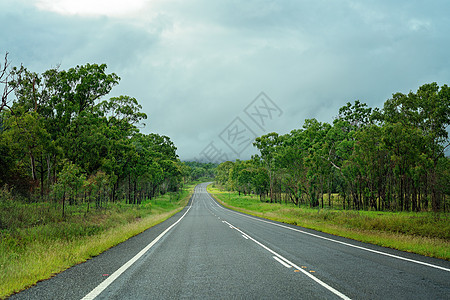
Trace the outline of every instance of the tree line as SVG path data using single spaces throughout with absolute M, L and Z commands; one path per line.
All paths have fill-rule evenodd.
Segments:
M 106 73 L 106 64 L 88 64 L 63 70 L 58 67 L 50 69 L 40 74 L 30 71 L 23 66 L 10 68 L 5 57 L 5 63 L 2 67 L 0 73 L 4 90 L 0 112 L 0 186 L 33 202 L 40 201 L 51 201 L 62 204 L 63 212 L 65 205 L 94 204 L 99 208 L 106 202 L 113 202 L 124 199 L 129 204 L 139 204 L 144 198 L 151 198 L 158 194 L 179 190 L 183 183 L 183 172 L 182 165 L 176 153 L 177 149 L 169 137 L 154 133 L 142 134 L 139 129 L 147 117 L 138 101 L 134 97 L 124 96 L 105 98 L 114 86 L 118 85 L 120 78 L 114 73 Z
M 417 91 L 406 94 L 396 93 L 384 103 L 383 107 L 373 109 L 359 101 L 348 103 L 341 108 L 331 124 L 313 119 L 305 120 L 302 128 L 296 129 L 287 134 L 270 133 L 257 138 L 253 144 L 261 153 L 246 161 L 225 162 L 218 165 L 216 180 L 219 184 L 244 194 L 253 193 L 259 195 L 262 201 L 276 202 L 289 201 L 297 205 L 308 204 L 312 207 L 332 206 L 335 198 L 343 209 L 371 210 L 418 211 L 423 210 L 444 211 L 448 210 L 450 191 L 450 158 L 444 155 L 450 145 L 447 127 L 450 123 L 450 88 L 446 85 L 440 87 L 435 83 L 421 85 Z
M 184 161 L 183 164 L 183 174 L 186 174 L 185 179 L 189 181 L 214 181 L 215 171 L 217 167 L 217 163 L 208 163 L 192 161 Z

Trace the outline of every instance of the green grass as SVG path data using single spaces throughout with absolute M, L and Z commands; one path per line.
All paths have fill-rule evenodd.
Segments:
M 208 191 L 224 205 L 232 209 L 268 219 L 309 228 L 328 233 L 378 245 L 438 258 L 450 260 L 450 221 L 449 214 L 437 214 L 430 212 L 409 213 L 403 212 L 349 211 L 330 209 L 314 209 L 307 207 L 296 207 L 292 204 L 267 203 L 261 202 L 257 196 L 240 196 L 236 193 L 223 191 L 209 184 Z
M 88 214 L 82 213 L 86 210 L 82 207 L 72 208 L 71 215 L 62 220 L 59 216 L 61 212 L 55 207 L 44 203 L 29 205 L 18 205 L 16 216 L 32 218 L 26 222 L 27 226 L 17 226 L 12 229 L 0 231 L 0 298 L 4 298 L 14 293 L 29 287 L 37 282 L 48 278 L 72 266 L 83 262 L 167 219 L 182 209 L 187 203 L 195 185 L 193 184 L 186 187 L 181 194 L 176 195 L 169 193 L 145 202 L 138 206 L 127 205 L 122 203 L 108 204 L 108 209 L 91 210 Z

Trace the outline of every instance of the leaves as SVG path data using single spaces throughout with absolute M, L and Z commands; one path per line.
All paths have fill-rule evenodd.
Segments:
M 263 169 L 268 176 L 271 201 L 281 201 L 283 195 L 296 204 L 309 202 L 313 206 L 318 205 L 320 200 L 323 208 L 323 195 L 327 192 L 329 200 L 332 193 L 339 193 L 343 201 L 342 206 L 346 208 L 383 210 L 387 209 L 402 210 L 414 210 L 427 209 L 430 201 L 435 212 L 445 205 L 449 195 L 444 183 L 449 181 L 448 172 L 443 171 L 449 163 L 449 158 L 445 157 L 444 150 L 450 146 L 447 128 L 450 124 L 450 89 L 446 84 L 440 88 L 436 83 L 422 85 L 416 92 L 407 94 L 396 93 L 384 103 L 383 109 L 372 109 L 358 100 L 352 104 L 348 103 L 340 109 L 332 125 L 313 119 L 306 119 L 301 129 L 296 129 L 283 136 L 273 133 L 256 138 L 254 145 L 260 152 L 260 156 L 249 161 L 221 164 L 218 168 L 220 176 L 218 181 L 223 184 L 227 175 L 232 188 L 243 191 L 250 181 L 252 191 L 265 189 L 266 182 L 251 180 L 257 176 L 255 170 Z
M 3 110 L 0 115 L 0 151 L 7 156 L 0 161 L 8 173 L 0 178 L 1 184 L 6 183 L 26 186 L 21 190 L 31 198 L 35 196 L 35 190 L 40 182 L 40 200 L 51 198 L 62 200 L 63 210 L 66 197 L 72 205 L 85 201 L 89 204 L 94 199 L 98 208 L 105 201 L 115 201 L 118 195 L 126 199 L 130 203 L 138 204 L 146 197 L 152 197 L 155 193 L 176 190 L 180 187 L 182 173 L 175 146 L 169 137 L 153 133 L 148 135 L 141 134 L 138 127 L 147 117 L 138 101 L 130 96 L 113 97 L 108 100 L 102 100 L 121 79 L 115 74 L 106 72 L 107 66 L 103 64 L 87 64 L 64 70 L 55 67 L 41 74 L 33 73 L 22 66 L 11 70 L 11 85 L 14 89 L 16 98 L 7 111 Z M 17 184 L 18 171 L 25 168 L 31 169 L 29 186 L 23 180 Z

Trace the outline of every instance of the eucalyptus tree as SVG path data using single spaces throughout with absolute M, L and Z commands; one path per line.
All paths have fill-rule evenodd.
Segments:
M 87 64 L 83 66 L 77 66 L 66 71 L 56 68 L 48 70 L 41 75 L 30 71 L 23 67 L 11 69 L 14 79 L 10 83 L 14 88 L 16 98 L 10 110 L 11 116 L 18 120 L 34 113 L 34 118 L 39 121 L 39 130 L 45 130 L 50 136 L 50 140 L 47 144 L 52 146 L 47 147 L 47 152 L 39 157 L 42 170 L 45 164 L 49 181 L 53 174 L 53 182 L 56 178 L 56 167 L 58 163 L 58 158 L 63 158 L 65 154 L 74 152 L 74 145 L 72 138 L 80 132 L 79 127 L 81 123 L 85 128 L 87 123 L 94 122 L 91 114 L 97 100 L 109 93 L 113 86 L 118 83 L 119 77 L 113 73 L 105 74 L 106 65 Z M 31 163 L 33 175 L 35 166 Z
M 358 100 L 341 107 L 332 125 L 312 119 L 306 119 L 303 127 L 281 136 L 276 133 L 272 133 L 256 138 L 254 146 L 260 151 L 260 155 L 247 162 L 237 161 L 233 163 L 218 165 L 218 181 L 225 183 L 229 166 L 228 180 L 234 189 L 247 192 L 246 184 L 250 182 L 249 177 L 259 175 L 268 177 L 268 189 L 271 201 L 277 200 L 277 193 L 284 192 L 294 204 L 298 204 L 304 195 L 308 197 L 311 206 L 324 205 L 323 196 L 327 192 L 330 206 L 332 192 L 337 192 L 343 197 L 343 207 L 358 209 L 385 210 L 415 210 L 428 209 L 429 201 L 434 211 L 445 210 L 448 205 L 449 159 L 444 153 L 450 146 L 448 127 L 450 123 L 450 88 L 446 85 L 440 87 L 435 83 L 420 86 L 416 93 L 411 92 L 408 94 L 396 93 L 385 102 L 382 109 L 373 109 Z M 264 186 L 264 179 L 260 181 L 253 180 L 252 191 Z
M 44 190 L 44 175 L 45 169 L 43 159 L 46 153 L 48 153 L 52 146 L 50 139 L 50 135 L 46 130 L 43 125 L 44 120 L 34 111 L 21 113 L 18 113 L 19 109 L 16 109 L 16 112 L 13 116 L 10 111 L 5 113 L 4 128 L 5 131 L 2 134 L 12 151 L 18 154 L 16 157 L 19 161 L 16 163 L 28 165 L 32 183 L 31 185 L 33 189 L 37 187 L 40 179 L 40 191 L 42 197 Z M 38 176 L 38 171 L 40 171 L 40 176 Z
M 323 197 L 325 189 L 327 177 L 327 172 L 330 168 L 330 164 L 324 159 L 324 152 L 326 152 L 324 145 L 325 138 L 331 126 L 327 123 L 322 123 L 314 119 L 306 119 L 303 128 L 304 138 L 302 142 L 308 153 L 305 157 L 305 162 L 308 168 L 307 177 L 307 187 L 310 199 L 310 205 L 315 206 L 319 205 L 319 196 L 323 208 Z
M 372 108 L 368 107 L 364 102 L 357 100 L 352 104 L 349 102 L 344 106 L 340 108 L 337 117 L 333 122 L 333 126 L 327 134 L 325 155 L 328 161 L 334 169 L 329 173 L 338 175 L 337 182 L 340 184 L 339 189 L 344 195 L 344 200 L 348 191 L 353 201 L 353 207 L 357 209 L 364 207 L 364 197 L 363 193 L 365 176 L 367 171 L 364 165 L 365 160 L 357 160 L 361 157 L 356 157 L 354 151 L 357 144 L 357 134 L 374 124 Z
M 135 186 L 143 174 L 148 174 L 145 176 L 153 181 L 150 183 L 152 190 L 152 194 L 153 196 L 158 188 L 160 192 L 165 193 L 168 191 L 177 191 L 180 186 L 182 178 L 182 171 L 181 164 L 176 153 L 176 147 L 168 136 L 162 136 L 155 133 L 146 135 L 139 133 L 133 136 L 132 142 L 135 147 L 137 155 L 134 163 L 131 167 L 129 175 L 130 179 L 132 176 Z M 155 173 L 154 176 L 150 176 L 149 166 L 153 169 Z
M 264 164 L 260 156 L 254 154 L 249 162 L 250 165 L 249 170 L 251 170 L 252 177 L 251 180 L 252 192 L 260 196 L 260 201 L 265 201 L 266 196 L 269 192 L 269 175 L 267 170 L 264 166 Z
M 256 138 L 253 144 L 260 152 L 262 161 L 268 173 L 269 181 L 269 194 L 271 202 L 276 201 L 275 196 L 275 184 L 277 183 L 276 172 L 277 170 L 275 157 L 279 147 L 282 143 L 283 137 L 279 136 L 278 133 L 273 132 Z
M 443 194 L 436 183 L 439 176 L 436 172 L 439 164 L 445 156 L 445 149 L 450 146 L 447 128 L 450 124 L 450 88 L 446 85 L 440 87 L 435 83 L 421 85 L 416 93 L 411 92 L 407 94 L 397 93 L 385 102 L 379 118 L 385 127 L 389 128 L 402 127 L 394 133 L 404 136 L 405 143 L 409 143 L 410 147 L 401 153 L 396 144 L 391 144 L 391 151 L 396 154 L 393 162 L 399 176 L 398 196 L 400 200 L 400 204 L 404 204 L 403 198 L 412 194 L 420 197 L 421 193 L 416 191 L 422 189 L 425 195 L 430 194 L 432 206 L 435 211 L 439 210 Z M 416 179 L 410 179 L 415 176 L 407 175 L 413 170 L 419 170 L 421 174 L 415 175 Z M 420 153 L 415 153 L 416 157 L 412 156 L 411 148 L 417 149 Z M 425 197 L 423 205 L 427 206 L 428 202 Z M 405 189 L 409 180 L 411 188 Z M 417 180 L 420 176 L 422 180 Z
M 11 86 L 10 81 L 12 80 L 12 76 L 10 68 L 9 69 L 10 65 L 8 62 L 8 52 L 6 52 L 3 65 L 1 63 L 0 66 L 0 83 L 3 87 L 3 91 L 1 91 L 0 112 L 7 106 L 8 102 L 8 98 L 9 94 L 13 92 L 14 88 L 15 87 Z
M 230 180 L 230 172 L 234 166 L 234 162 L 230 161 L 226 161 L 224 162 L 219 164 L 217 167 L 216 173 L 215 180 L 218 184 L 224 187 L 228 190 L 232 188 Z
M 307 168 L 305 162 L 305 158 L 308 152 L 304 147 L 303 141 L 304 139 L 304 133 L 303 129 L 296 129 L 287 134 L 283 138 L 283 142 L 279 148 L 276 157 L 276 164 L 280 172 L 281 182 L 289 198 L 294 204 L 299 205 L 302 198 L 302 193 L 306 192 L 306 178 Z
M 229 172 L 229 181 L 233 190 L 238 191 L 239 195 L 243 192 L 245 187 L 241 185 L 243 183 L 239 180 L 239 176 L 241 171 L 246 168 L 246 165 L 244 165 L 244 161 L 238 159 L 233 163 L 232 167 Z
M 84 174 L 83 174 L 78 166 L 72 163 L 68 160 L 64 160 L 62 170 L 58 174 L 58 182 L 52 186 L 52 192 L 55 200 L 61 199 L 62 207 L 62 217 L 65 217 L 66 213 L 66 198 L 69 198 L 69 201 L 73 204 L 79 190 L 83 185 L 84 180 L 86 179 Z

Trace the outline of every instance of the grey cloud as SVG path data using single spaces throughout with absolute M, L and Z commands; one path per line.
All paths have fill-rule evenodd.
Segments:
M 65 68 L 78 64 L 89 62 L 106 63 L 114 66 L 118 69 L 123 69 L 129 66 L 138 64 L 139 60 L 158 40 L 159 32 L 153 33 L 129 23 L 112 20 L 106 17 L 61 16 L 54 13 L 39 11 L 35 8 L 25 7 L 20 10 L 6 13 L 2 18 L 9 26 L 9 30 L 3 33 L 1 48 L 9 51 L 16 61 L 30 67 L 34 67 L 42 71 L 60 63 Z

